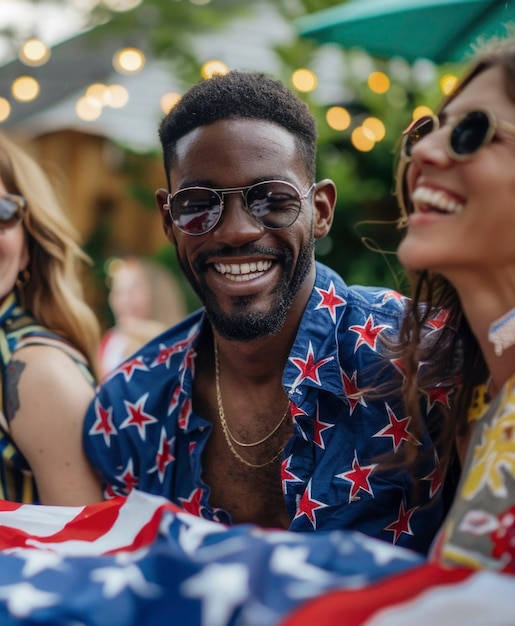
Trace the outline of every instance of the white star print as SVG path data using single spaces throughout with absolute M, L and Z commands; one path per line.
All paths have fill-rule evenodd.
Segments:
M 6 600 L 9 611 L 16 617 L 25 617 L 35 610 L 56 605 L 60 600 L 60 595 L 53 593 L 37 590 L 32 584 L 25 582 L 17 584 L 4 586 L 0 588 L 0 600 Z
M 398 559 L 402 559 L 408 561 L 419 561 L 420 555 L 402 547 L 392 545 L 385 541 L 375 540 L 369 537 L 361 536 L 357 532 L 355 538 L 357 542 L 361 543 L 366 550 L 372 554 L 375 562 L 379 565 L 387 564 L 393 560 Z
M 322 583 L 325 580 L 331 578 L 332 574 L 318 567 L 307 562 L 310 551 L 307 546 L 297 546 L 293 547 L 285 546 L 280 546 L 275 549 L 270 561 L 270 569 L 276 573 L 293 577 L 294 576 L 299 580 L 307 581 L 318 584 Z
M 100 568 L 92 571 L 90 579 L 103 585 L 103 592 L 106 597 L 113 598 L 124 590 L 124 588 L 129 588 L 137 594 L 143 597 L 155 597 L 159 596 L 161 592 L 161 588 L 157 585 L 147 582 L 139 568 L 135 565 L 130 565 L 123 568 L 111 567 Z
M 64 570 L 65 568 L 62 563 L 62 556 L 54 552 L 34 549 L 25 549 L 23 550 L 14 550 L 6 551 L 6 553 L 10 553 L 25 561 L 22 571 L 23 576 L 30 577 L 35 575 L 47 569 Z
M 196 551 L 201 545 L 205 538 L 210 535 L 223 532 L 225 527 L 214 522 L 186 514 L 178 513 L 176 518 L 185 523 L 180 527 L 178 540 L 181 547 L 188 555 L 194 555 Z M 222 543 L 228 543 L 226 541 Z
M 181 590 L 187 597 L 198 598 L 202 601 L 202 626 L 223 626 L 228 623 L 234 609 L 241 605 L 248 595 L 249 589 L 249 575 L 248 568 L 242 564 L 229 564 L 225 565 L 213 564 L 205 567 L 201 572 L 185 581 L 181 586 Z

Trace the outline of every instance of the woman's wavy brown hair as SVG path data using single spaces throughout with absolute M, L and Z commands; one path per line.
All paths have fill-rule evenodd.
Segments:
M 401 329 L 401 350 L 406 374 L 404 390 L 408 414 L 417 415 L 421 392 L 420 372 L 422 363 L 427 384 L 447 384 L 451 376 L 460 383 L 452 402 L 442 438 L 443 448 L 442 461 L 446 467 L 451 460 L 455 435 L 464 435 L 467 425 L 467 413 L 475 386 L 485 381 L 488 375 L 487 367 L 476 339 L 463 312 L 459 298 L 452 284 L 439 274 L 427 270 L 423 271 L 408 271 L 408 278 L 411 286 L 412 300 Z M 492 40 L 477 51 L 474 60 L 452 94 L 443 100 L 437 112 L 443 110 L 463 89 L 481 73 L 493 67 L 499 67 L 503 71 L 505 92 L 515 106 L 515 37 L 502 40 Z M 396 192 L 401 212 L 398 228 L 405 228 L 407 217 L 413 210 L 407 191 L 406 178 L 409 161 L 399 156 L 396 172 Z M 427 321 L 443 309 L 448 313 L 447 327 L 450 331 L 441 333 L 435 342 L 424 341 L 423 336 Z

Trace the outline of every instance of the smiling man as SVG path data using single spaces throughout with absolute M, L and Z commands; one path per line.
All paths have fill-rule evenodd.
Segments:
M 207 519 L 305 531 L 348 528 L 425 552 L 442 520 L 443 506 L 436 451 L 423 425 L 415 432 L 411 417 L 404 415 L 401 394 L 402 368 L 391 359 L 404 307 L 403 296 L 382 288 L 348 287 L 336 273 L 315 260 L 315 241 L 330 232 L 337 192 L 331 180 L 316 181 L 316 123 L 305 104 L 281 83 L 261 74 L 235 71 L 203 81 L 191 88 L 161 123 L 160 130 L 168 188 L 156 193 L 166 236 L 175 249 L 180 266 L 204 307 L 145 346 L 110 376 L 102 385 L 86 416 L 85 444 L 88 455 L 100 473 L 108 496 L 127 493 L 133 488 L 165 496 L 188 511 Z M 401 467 L 406 446 L 417 446 L 417 464 Z M 437 410 L 443 393 L 429 390 L 424 410 Z

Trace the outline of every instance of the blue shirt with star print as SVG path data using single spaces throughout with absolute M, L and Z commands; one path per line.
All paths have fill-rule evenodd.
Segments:
M 386 347 L 396 339 L 407 298 L 390 289 L 356 286 L 348 287 L 334 271 L 317 262 L 315 285 L 304 312 L 283 376 L 283 385 L 289 399 L 295 433 L 282 451 L 282 488 L 293 531 L 317 531 L 349 528 L 426 554 L 444 516 L 443 489 L 436 448 L 428 432 L 414 434 L 411 417 L 405 415 L 400 392 L 403 368 Z M 231 514 L 209 504 L 209 488 L 202 480 L 202 452 L 212 430 L 211 424 L 191 410 L 196 345 L 205 316 L 203 308 L 147 344 L 112 373 L 100 386 L 87 412 L 84 427 L 85 451 L 103 479 L 106 496 L 123 495 L 134 489 L 165 496 L 189 512 L 231 525 Z M 447 402 L 450 389 L 429 390 L 421 408 L 425 415 Z M 409 470 L 396 461 L 409 441 L 421 451 Z

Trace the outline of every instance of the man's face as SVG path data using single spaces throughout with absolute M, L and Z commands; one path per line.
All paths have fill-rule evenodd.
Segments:
M 165 210 L 163 216 L 167 237 L 175 245 L 180 266 L 205 307 L 210 320 L 218 333 L 227 338 L 246 341 L 278 332 L 286 322 L 296 327 L 312 288 L 314 277 L 314 240 L 319 234 L 313 207 L 313 191 L 303 202 L 299 216 L 293 225 L 282 230 L 270 230 L 259 224 L 244 208 L 242 193 L 225 194 L 222 217 L 213 229 L 206 234 L 195 236 L 184 234 L 171 224 Z M 192 131 L 179 140 L 174 163 L 170 172 L 172 191 L 196 185 L 218 189 L 249 186 L 264 180 L 282 180 L 292 183 L 304 195 L 312 183 L 296 146 L 294 138 L 287 130 L 275 124 L 259 120 L 237 119 L 219 121 Z M 158 191 L 158 202 L 163 203 Z

